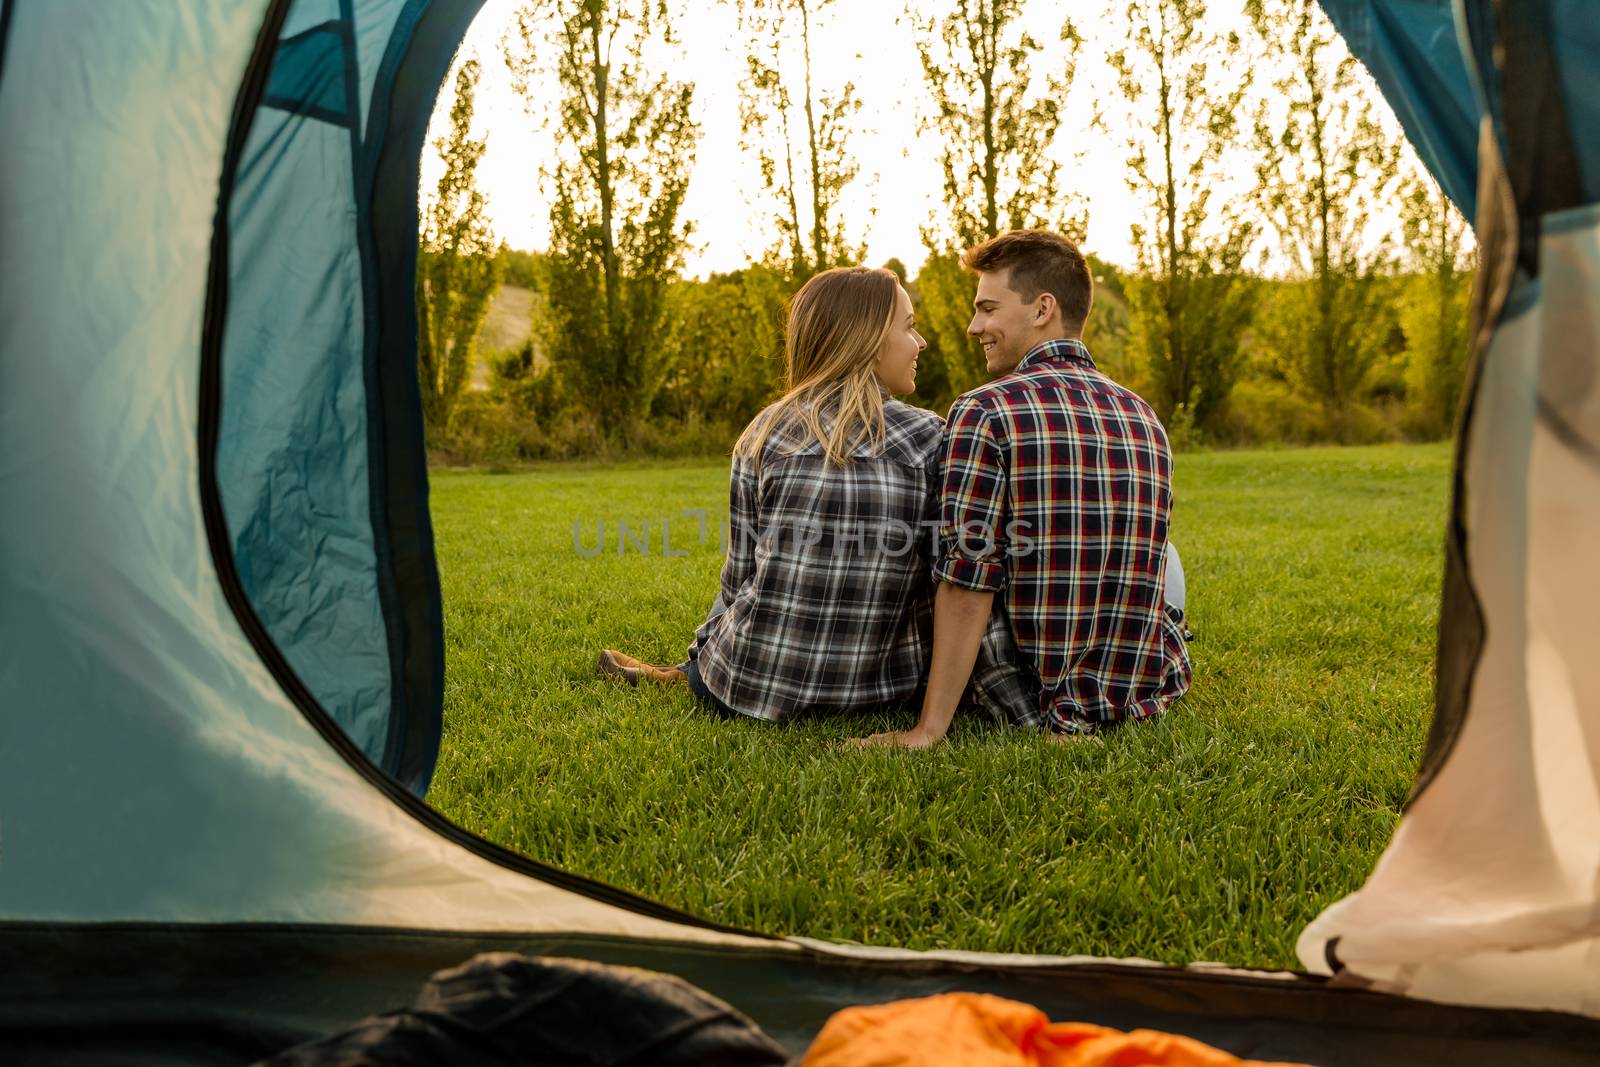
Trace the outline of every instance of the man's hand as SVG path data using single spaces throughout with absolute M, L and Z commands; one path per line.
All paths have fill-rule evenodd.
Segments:
M 919 720 L 911 730 L 887 732 L 850 740 L 846 746 L 852 748 L 891 747 L 926 749 L 941 741 L 947 732 L 961 696 L 970 678 L 984 630 L 989 618 L 995 594 L 989 591 L 975 591 L 941 582 L 935 594 L 933 644 L 930 670 Z
M 915 727 L 911 730 L 885 732 L 863 737 L 850 739 L 845 742 L 846 747 L 859 749 L 881 747 L 896 747 L 912 749 L 925 749 L 931 747 L 942 739 L 942 735 L 937 736 Z

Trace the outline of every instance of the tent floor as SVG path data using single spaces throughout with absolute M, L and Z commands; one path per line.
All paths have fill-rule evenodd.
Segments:
M 327 926 L 0 923 L 0 1060 L 11 1063 L 177 1064 L 242 1063 L 344 1028 L 361 1017 L 407 1006 L 428 975 L 486 950 L 573 957 L 674 973 L 737 1006 L 798 1055 L 830 1014 L 843 1007 L 962 990 L 988 992 L 1036 1004 L 1056 1020 L 1087 1021 L 1120 1028 L 1148 1027 L 1183 1033 L 1243 1056 L 1302 1061 L 1319 1065 L 1448 1064 L 1452 1067 L 1594 1064 L 1600 1047 L 1600 1021 L 1557 1013 L 1460 1008 L 1335 987 L 1313 977 L 1290 981 L 1105 964 L 1018 968 L 981 968 L 939 961 L 860 962 L 809 954 L 590 937 L 471 934 Z

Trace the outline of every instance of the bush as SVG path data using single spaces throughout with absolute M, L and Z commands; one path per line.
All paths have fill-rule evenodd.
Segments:
M 550 426 L 567 416 L 578 406 L 571 402 L 566 384 L 558 371 L 538 356 L 534 342 L 530 339 L 517 349 L 491 360 L 493 393 L 540 425 Z
M 745 425 L 718 420 L 707 420 L 693 413 L 680 423 L 658 421 L 643 423 L 636 429 L 628 449 L 629 455 L 656 458 L 727 457 Z
M 1342 415 L 1329 413 L 1319 404 L 1302 396 L 1282 380 L 1260 377 L 1239 381 L 1215 422 L 1217 429 L 1213 442 L 1236 446 L 1336 444 L 1357 445 L 1390 442 L 1404 439 L 1404 398 L 1384 396 L 1352 403 Z
M 789 278 L 767 266 L 752 266 L 738 272 L 714 275 L 706 280 L 676 281 L 667 295 L 669 327 L 661 335 L 662 375 L 646 417 L 668 437 L 694 438 L 704 427 L 746 423 L 780 390 L 784 376 L 783 339 L 786 300 L 796 287 Z
M 1307 444 L 1326 439 L 1328 430 L 1322 407 L 1297 394 L 1285 381 L 1268 378 L 1244 378 L 1236 383 L 1213 421 L 1219 439 L 1235 445 L 1276 444 Z
M 1170 447 L 1174 452 L 1183 451 L 1193 451 L 1204 447 L 1205 441 L 1204 436 L 1196 426 L 1193 403 L 1186 403 L 1178 406 L 1166 420 L 1165 425 Z
M 447 432 L 431 433 L 427 443 L 432 464 L 446 466 L 508 467 L 528 461 L 614 458 L 616 450 L 608 446 L 598 424 L 585 412 L 571 411 L 548 423 L 539 422 L 506 398 L 486 393 L 472 393 L 462 400 Z
M 715 457 L 728 455 L 744 424 L 707 420 L 694 413 L 681 422 L 661 419 L 639 422 L 629 430 L 611 434 L 596 416 L 566 401 L 565 386 L 555 370 L 547 368 L 524 378 L 497 378 L 495 391 L 464 394 L 447 431 L 428 430 L 429 461 L 436 466 L 466 466 L 502 469 L 537 461 L 586 460 L 613 461 L 629 458 Z M 500 364 L 516 370 L 516 352 Z

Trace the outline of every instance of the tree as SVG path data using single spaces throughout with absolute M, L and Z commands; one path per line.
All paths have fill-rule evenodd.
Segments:
M 664 383 L 656 398 L 654 414 L 686 424 L 698 422 L 723 426 L 735 434 L 781 389 L 784 372 L 784 324 L 787 300 L 794 286 L 785 269 L 755 264 L 729 274 L 714 274 L 706 280 L 681 280 L 672 287 L 671 328 L 663 338 L 670 356 Z
M 1126 104 L 1127 185 L 1142 204 L 1145 220 L 1130 227 L 1138 269 L 1124 279 L 1129 307 L 1129 344 L 1147 379 L 1151 404 L 1163 420 L 1179 420 L 1202 429 L 1211 423 L 1238 378 L 1240 341 L 1250 319 L 1255 289 L 1243 266 L 1254 236 L 1251 225 L 1226 205 L 1216 206 L 1212 198 L 1224 170 L 1224 155 L 1236 136 L 1235 117 L 1249 84 L 1236 34 L 1223 37 L 1206 29 L 1203 0 L 1131 0 L 1115 33 L 1126 44 L 1108 56 Z M 1220 74 L 1211 64 L 1224 59 Z
M 966 335 L 973 285 L 959 265 L 959 252 L 1009 229 L 1036 227 L 1052 229 L 1080 239 L 1086 230 L 1080 201 L 1061 191 L 1061 163 L 1053 153 L 1082 40 L 1070 20 L 1063 21 L 1057 36 L 1064 49 L 1056 72 L 1035 78 L 1030 67 L 1045 49 L 1039 39 L 1022 28 L 1024 0 L 954 0 L 943 15 L 908 12 L 933 110 L 921 127 L 939 136 L 945 212 L 923 229 L 923 240 L 931 254 L 918 276 L 918 311 L 930 346 L 920 359 L 918 398 L 940 403 L 984 380 L 983 360 L 976 343 Z
M 1133 364 L 1128 349 L 1130 322 L 1125 276 L 1116 266 L 1090 254 L 1085 258 L 1094 285 L 1093 310 L 1084 330 L 1083 341 L 1092 354 L 1098 368 L 1114 380 L 1129 386 L 1137 384 L 1139 369 Z
M 832 91 L 815 86 L 811 35 L 813 18 L 834 0 L 735 0 L 741 29 L 749 34 L 748 72 L 740 87 L 741 147 L 756 154 L 765 190 L 782 205 L 775 219 L 780 237 L 779 257 L 788 259 L 790 273 L 799 282 L 828 267 L 860 263 L 866 247 L 849 239 L 839 208 L 843 191 L 859 173 L 859 165 L 848 147 L 849 121 L 862 107 L 851 81 Z M 799 55 L 785 54 L 798 26 Z M 798 102 L 790 91 L 799 90 Z
M 500 255 L 502 278 L 504 285 L 530 290 L 542 291 L 548 287 L 542 278 L 545 267 L 544 254 L 504 247 Z
M 940 158 L 948 217 L 938 222 L 923 236 L 931 252 L 970 247 L 1009 229 L 1044 227 L 1081 237 L 1085 226 L 1081 213 L 1074 216 L 1075 199 L 1064 195 L 1060 187 L 1061 162 L 1052 154 L 1082 40 L 1070 20 L 1063 22 L 1058 37 L 1065 47 L 1061 70 L 1036 79 L 1030 72 L 1031 61 L 1043 48 L 1037 38 L 1020 28 L 1024 0 L 953 0 L 954 8 L 942 17 L 910 15 L 923 72 L 935 112 L 923 124 L 942 138 Z
M 1401 219 L 1411 274 L 1406 280 L 1399 316 L 1406 343 L 1406 398 L 1413 430 L 1427 437 L 1439 437 L 1451 432 L 1462 388 L 1468 344 L 1468 301 L 1473 269 L 1472 256 L 1467 247 L 1468 224 L 1430 177 L 1414 172 L 1405 179 L 1401 191 Z
M 519 11 L 515 29 L 502 44 L 517 88 L 531 107 L 541 44 L 553 47 L 559 94 L 554 161 L 542 174 L 551 193 L 548 310 L 545 351 L 579 400 L 616 440 L 631 436 L 659 384 L 664 360 L 658 341 L 669 288 L 680 268 L 689 227 L 679 221 L 699 133 L 689 114 L 694 85 L 646 70 L 645 55 L 651 43 L 675 44 L 665 0 L 537 0 Z
M 972 279 L 961 265 L 959 252 L 946 251 L 929 255 L 919 270 L 912 292 L 918 328 L 929 344 L 919 358 L 915 400 L 936 410 L 946 409 L 956 396 L 982 383 L 985 377 L 984 361 L 978 346 L 965 332 L 972 315 L 971 303 L 975 287 Z
M 1373 235 L 1377 204 L 1388 196 L 1398 172 L 1399 140 L 1381 127 L 1356 62 L 1314 0 L 1247 0 L 1246 10 L 1271 59 L 1285 72 L 1273 82 L 1274 101 L 1263 102 L 1256 124 L 1258 196 L 1263 213 L 1276 234 L 1291 277 L 1306 283 L 1286 291 L 1289 304 L 1262 336 L 1290 382 L 1320 404 L 1335 436 L 1344 436 L 1367 376 L 1381 355 L 1385 337 L 1374 325 L 1387 312 L 1383 272 L 1388 260 L 1387 242 Z
M 499 253 L 486 217 L 486 200 L 475 184 L 475 173 L 487 142 L 471 137 L 475 90 L 481 69 L 477 59 L 468 59 L 457 71 L 449 134 L 433 142 L 446 167 L 423 220 L 415 285 L 418 314 L 418 370 L 426 425 L 439 430 L 446 428 L 466 381 L 470 379 L 475 353 L 475 340 L 499 283 Z

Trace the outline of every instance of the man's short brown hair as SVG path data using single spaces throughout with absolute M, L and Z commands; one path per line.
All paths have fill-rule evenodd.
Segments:
M 1084 256 L 1073 242 L 1059 235 L 1042 230 L 1026 229 L 1006 232 L 966 251 L 961 262 L 966 269 L 984 274 L 1009 269 L 1009 286 L 1027 301 L 1035 300 L 1043 292 L 1051 292 L 1059 306 L 1064 327 L 1081 330 L 1087 319 L 1092 303 L 1092 282 Z

